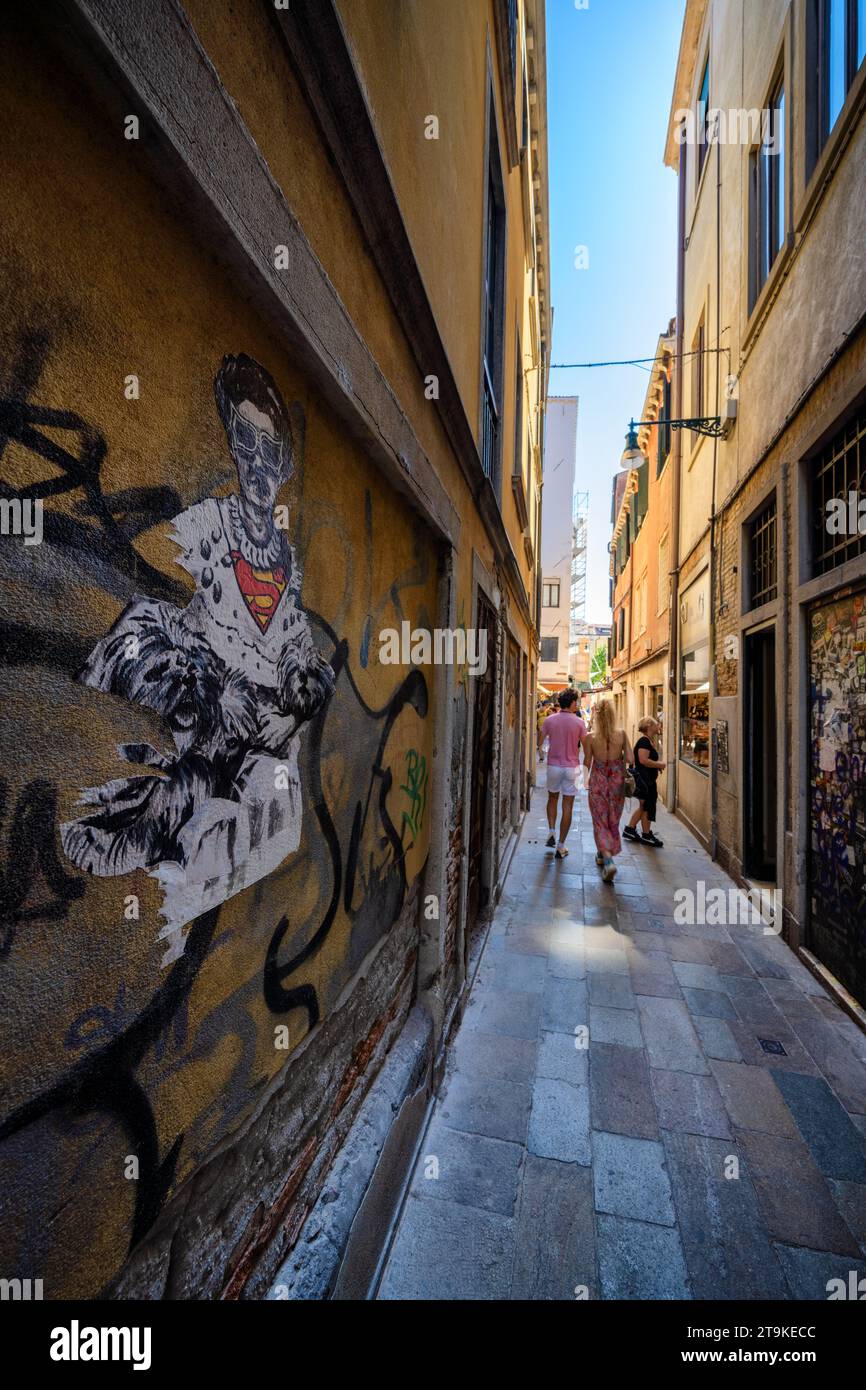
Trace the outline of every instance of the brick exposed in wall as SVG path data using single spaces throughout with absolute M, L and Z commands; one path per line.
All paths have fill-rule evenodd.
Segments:
M 368 1089 L 407 1017 L 414 993 L 418 895 L 411 892 L 398 921 L 364 965 L 349 994 L 293 1056 L 280 1085 L 245 1129 L 232 1136 L 186 1183 L 166 1207 L 145 1241 L 133 1253 L 105 1293 L 104 1297 L 191 1299 L 254 1297 L 262 1295 L 293 1244 L 320 1191 L 328 1171 Z

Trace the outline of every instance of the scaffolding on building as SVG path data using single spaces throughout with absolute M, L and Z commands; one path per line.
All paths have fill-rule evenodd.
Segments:
M 575 491 L 573 498 L 572 525 L 571 599 L 570 606 L 570 658 L 576 655 L 578 640 L 585 630 L 586 618 L 587 542 L 589 495 L 588 491 Z

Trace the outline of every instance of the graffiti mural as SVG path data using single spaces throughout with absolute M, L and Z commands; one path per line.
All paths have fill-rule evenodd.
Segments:
M 811 614 L 810 877 L 810 947 L 862 1004 L 866 999 L 866 596 L 859 593 L 816 608 Z
M 13 1196 L 14 1229 L 3 1225 L 4 1271 L 40 1271 L 52 1296 L 98 1293 L 149 1229 L 180 1183 L 244 1120 L 298 1043 L 329 1013 L 370 951 L 397 922 L 426 855 L 427 683 L 421 670 L 390 671 L 375 660 L 375 623 L 406 615 L 424 626 L 437 589 L 434 553 L 428 538 L 356 462 L 329 495 L 325 470 L 305 471 L 309 408 L 286 403 L 272 376 L 251 354 L 226 357 L 212 378 L 226 458 L 138 486 L 84 413 L 37 403 L 52 339 L 36 332 L 8 356 L 0 400 L 0 495 L 45 499 L 44 543 L 25 551 L 14 539 L 0 548 L 0 696 L 6 738 L 20 753 L 0 787 L 0 950 L 6 1004 L 1 1016 L 5 1104 L 0 1119 L 0 1181 Z M 287 1021 L 291 1046 L 275 1052 L 274 1020 Z M 329 428 L 315 415 L 316 448 Z
M 292 423 L 283 399 L 266 370 L 243 354 L 223 360 L 214 384 L 217 407 L 238 476 L 239 491 L 224 498 L 205 498 L 173 519 L 173 537 L 182 550 L 181 563 L 195 582 L 195 594 L 185 608 L 136 596 L 90 656 L 79 678 L 89 686 L 156 710 L 169 726 L 175 747 L 168 755 L 147 744 L 126 744 L 119 750 L 123 759 L 155 770 L 87 790 L 81 799 L 95 811 L 60 828 L 64 850 L 75 865 L 94 875 L 112 876 L 143 868 L 154 874 L 164 892 L 165 965 L 182 953 L 184 925 L 274 869 L 300 843 L 301 793 L 297 767 L 300 731 L 334 690 L 334 671 L 316 649 L 301 603 L 301 572 L 295 553 L 274 518 L 277 493 L 293 472 Z

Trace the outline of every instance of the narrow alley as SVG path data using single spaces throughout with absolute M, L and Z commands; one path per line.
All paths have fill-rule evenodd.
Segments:
M 866 1276 L 866 1039 L 781 939 L 757 926 L 675 925 L 673 893 L 683 888 L 733 887 L 679 821 L 661 813 L 662 851 L 625 843 L 614 886 L 601 883 L 584 792 L 576 798 L 569 859 L 559 864 L 545 848 L 544 796 L 538 788 L 478 965 L 471 996 L 426 1134 L 378 1295 L 382 1299 L 827 1299 L 829 1280 Z
M 862 1360 L 862 1318 L 826 1304 L 866 1302 L 866 0 L 15 0 L 2 0 L 0 36 L 0 1305 L 15 1303 L 16 1353 L 59 1368 L 85 1359 L 226 1376 L 230 1357 L 282 1368 L 301 1302 L 330 1328 L 381 1303 L 503 1304 L 593 1303 L 596 1344 L 661 1376 L 712 1337 L 726 1362 Z

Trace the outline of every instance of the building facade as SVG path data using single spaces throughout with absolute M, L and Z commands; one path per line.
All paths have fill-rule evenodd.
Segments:
M 584 691 L 589 687 L 604 681 L 607 675 L 609 644 L 612 630 L 610 624 L 599 624 L 577 621 L 572 619 L 572 633 L 570 678 L 577 688 Z
M 563 689 L 569 681 L 572 608 L 572 571 L 574 556 L 574 527 L 573 516 L 579 398 L 552 396 L 548 399 L 543 481 L 544 487 L 544 523 L 542 533 L 542 579 L 539 681 L 548 690 Z
M 673 801 L 737 878 L 775 887 L 781 896 L 786 938 L 862 1003 L 866 1000 L 866 785 L 860 773 L 866 750 L 866 527 L 862 527 L 866 373 L 866 121 L 866 14 L 853 0 L 774 0 L 738 8 L 717 0 L 687 0 L 665 157 L 680 183 L 678 355 L 683 362 L 675 413 L 716 423 L 711 433 L 680 432 L 678 533 L 673 560 L 681 710 Z M 685 765 L 693 730 L 691 696 L 709 687 L 695 714 L 710 724 L 704 766 Z
M 2 930 L 3 1275 L 42 1278 L 46 1297 L 258 1298 L 284 1263 L 285 1297 L 364 1296 L 449 1034 L 460 1012 L 477 925 L 495 901 L 527 800 L 534 755 L 534 693 L 538 671 L 540 490 L 550 335 L 544 6 L 537 0 L 402 6 L 399 25 L 380 0 L 238 0 L 230 9 L 200 0 L 153 0 L 147 20 L 110 0 L 12 1 L 0 17 L 4 205 L 0 372 L 2 727 L 8 759 L 1 803 L 8 854 Z M 39 545 L 7 532 L 17 518 L 39 517 Z
M 611 564 L 613 618 L 610 645 L 610 675 L 618 719 L 634 744 L 640 719 L 650 715 L 667 727 L 669 674 L 671 481 L 672 434 L 670 427 L 674 337 L 672 330 L 660 337 L 640 417 L 641 425 L 629 438 L 624 460 L 627 464 L 613 480 Z M 660 795 L 667 791 L 663 773 L 659 783 Z

